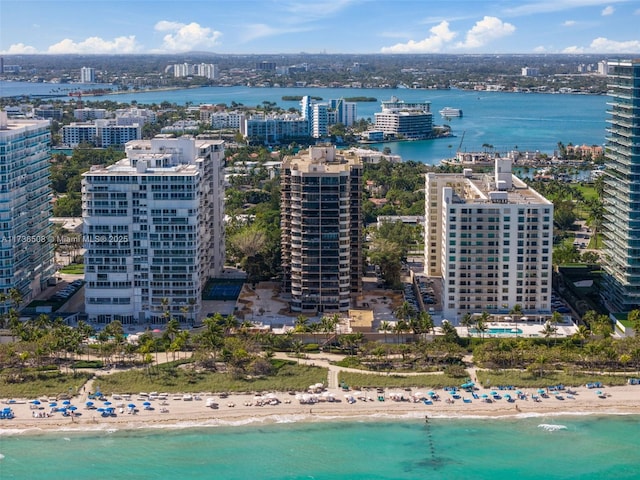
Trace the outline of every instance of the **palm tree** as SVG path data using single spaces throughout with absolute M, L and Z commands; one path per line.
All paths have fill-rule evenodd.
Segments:
M 548 341 L 550 337 L 554 335 L 557 331 L 557 327 L 556 327 L 549 321 L 547 322 L 546 322 L 543 328 L 540 332 L 547 340 L 547 343 L 549 343 Z
M 415 317 L 416 313 L 415 309 L 409 302 L 405 301 L 393 312 L 398 320 L 408 322 Z
M 517 338 L 518 326 L 518 320 L 522 317 L 523 313 L 523 312 L 522 308 L 520 304 L 515 304 L 509 313 L 513 316 L 514 321 L 515 325 L 516 336 Z
M 309 331 L 309 318 L 308 318 L 302 314 L 297 316 L 295 322 L 294 327 L 294 331 L 297 333 L 304 333 Z
M 395 325 L 393 329 L 394 332 L 397 336 L 397 342 L 399 345 L 400 341 L 400 337 L 404 332 L 408 331 L 409 327 L 407 323 L 403 320 L 399 320 Z
M 392 331 L 394 329 L 393 328 L 390 322 L 386 321 L 382 321 L 379 328 L 379 331 L 382 331 L 384 335 L 384 342 L 386 345 L 387 341 L 387 333 Z
M 476 323 L 472 316 L 469 312 L 468 312 L 463 315 L 463 316 L 461 320 L 461 325 L 467 328 L 467 336 L 470 337 L 470 327 L 471 327 Z
M 488 329 L 488 325 L 487 325 L 491 317 L 489 313 L 485 311 L 481 314 L 481 316 L 476 319 L 476 329 L 480 334 L 482 339 L 484 339 L 484 334 Z
M 584 325 L 579 325 L 576 332 L 574 333 L 574 337 L 580 341 L 581 347 L 584 347 L 585 342 L 591 335 L 591 333 L 588 327 Z

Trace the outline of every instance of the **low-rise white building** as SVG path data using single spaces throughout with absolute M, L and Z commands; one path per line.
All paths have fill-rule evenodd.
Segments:
M 87 123 L 75 122 L 62 127 L 62 144 L 71 147 L 76 147 L 82 143 L 89 143 L 101 148 L 106 148 L 112 146 L 123 145 L 132 140 L 137 140 L 142 138 L 142 128 L 140 124 L 126 125 L 117 125 L 115 120 L 102 119 Z

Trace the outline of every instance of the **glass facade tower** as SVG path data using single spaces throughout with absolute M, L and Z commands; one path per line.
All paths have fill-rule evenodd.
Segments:
M 608 111 L 609 115 L 606 142 L 606 166 L 604 180 L 604 202 L 605 214 L 603 223 L 605 239 L 605 287 L 603 291 L 603 300 L 611 312 L 627 312 L 640 306 L 640 60 L 617 60 L 608 62 L 610 70 L 609 94 L 611 98 Z
M 23 305 L 42 291 L 54 274 L 52 227 L 50 222 L 51 212 L 51 195 L 49 165 L 50 128 L 48 121 L 8 119 L 6 112 L 0 112 L 0 256 L 2 260 L 0 264 L 0 293 L 7 295 L 12 288 L 18 290 L 23 298 Z M 6 312 L 9 304 L 0 304 L 0 312 Z

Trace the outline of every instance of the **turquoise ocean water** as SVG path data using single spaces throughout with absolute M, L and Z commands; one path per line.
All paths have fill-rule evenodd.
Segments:
M 471 419 L 431 418 L 427 425 L 422 418 L 375 421 L 337 421 L 253 425 L 179 429 L 87 432 L 83 433 L 59 432 L 36 435 L 0 435 L 0 478 L 5 479 L 217 479 L 330 479 L 334 480 L 365 479 L 638 479 L 640 475 L 640 416 L 556 416 L 535 418 Z

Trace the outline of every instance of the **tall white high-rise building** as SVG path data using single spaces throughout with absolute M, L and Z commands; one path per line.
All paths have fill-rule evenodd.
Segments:
M 126 146 L 126 157 L 110 167 L 94 167 L 84 175 L 82 188 L 85 252 L 85 307 L 89 320 L 106 323 L 116 320 L 126 323 L 165 323 L 169 316 L 191 324 L 201 316 L 201 297 L 207 279 L 221 274 L 224 263 L 224 242 L 223 219 L 224 201 L 223 176 L 224 144 L 223 140 L 202 140 L 187 136 L 178 138 L 160 135 L 151 140 L 129 142 Z
M 80 83 L 95 83 L 95 69 L 91 67 L 82 67 L 80 73 Z
M 552 280 L 553 204 L 511 173 L 511 159 L 496 159 L 494 175 L 474 173 L 468 168 L 461 174 L 445 174 L 427 173 L 426 178 L 425 203 L 425 275 L 442 278 L 442 305 L 444 318 L 456 322 L 466 313 L 507 313 L 516 305 L 520 305 L 524 313 L 549 313 L 551 306 Z
M 0 116 L 0 254 L 2 260 L 0 267 L 0 293 L 7 294 L 12 289 L 18 289 L 26 303 L 43 290 L 54 273 L 52 229 L 50 224 L 51 210 L 51 193 L 49 173 L 49 162 L 50 130 L 48 121 L 7 119 L 7 112 L 1 111 Z M 7 305 L 0 303 L 0 312 L 6 312 Z

